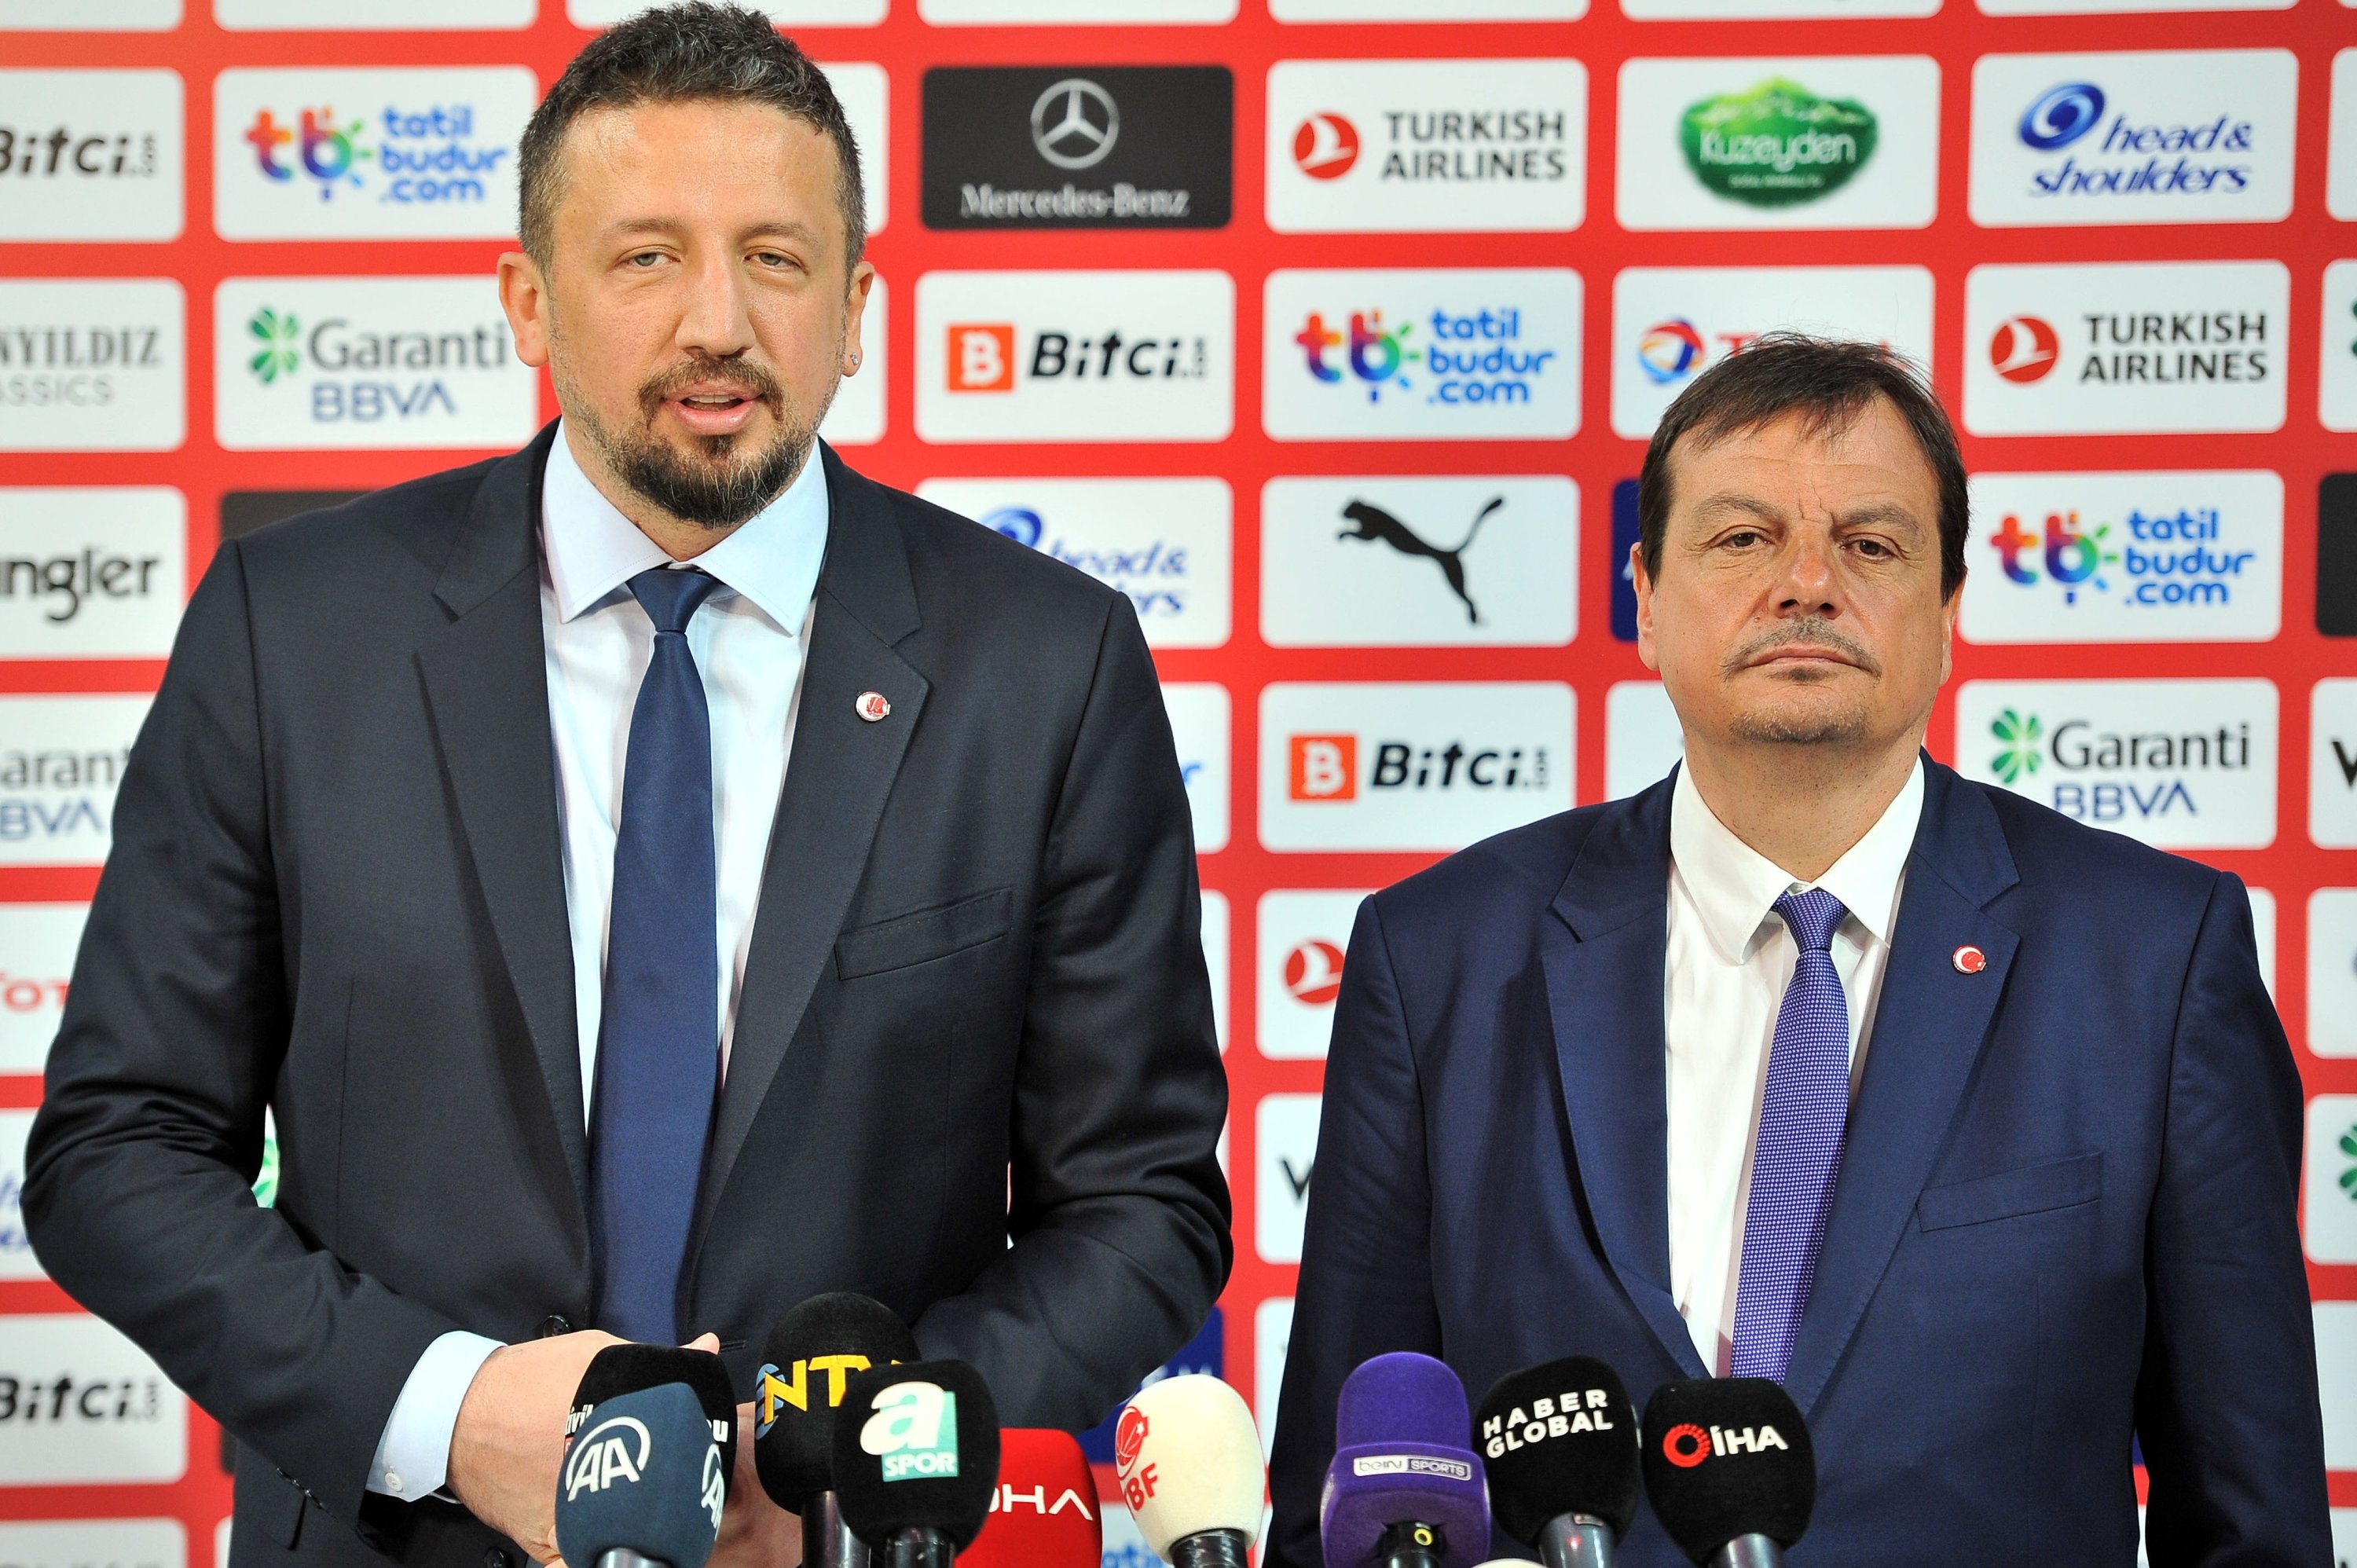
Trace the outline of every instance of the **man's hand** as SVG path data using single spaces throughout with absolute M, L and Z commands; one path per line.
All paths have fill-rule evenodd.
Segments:
M 709 1568 L 799 1568 L 804 1559 L 800 1519 L 776 1506 L 760 1485 L 756 1466 L 753 1406 L 749 1402 L 737 1406 L 738 1442 L 729 1498 Z M 716 1348 L 716 1339 L 708 1347 L 700 1339 L 697 1348 Z
M 447 1486 L 472 1514 L 545 1563 L 558 1560 L 553 1510 L 565 1452 L 566 1418 L 583 1374 L 598 1351 L 625 1341 L 601 1331 L 582 1331 L 503 1347 L 484 1361 L 464 1397 L 452 1434 Z

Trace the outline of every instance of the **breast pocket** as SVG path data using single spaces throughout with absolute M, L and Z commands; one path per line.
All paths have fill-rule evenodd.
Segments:
M 1982 1224 L 2093 1203 L 2102 1196 L 2102 1152 L 2094 1151 L 1928 1189 L 1920 1196 L 1917 1210 L 1920 1230 L 1926 1232 Z
M 1006 935 L 1012 919 L 1013 889 L 1002 887 L 937 908 L 914 912 L 864 925 L 841 935 L 834 949 L 838 978 L 847 980 L 909 968 L 942 959 L 997 940 Z

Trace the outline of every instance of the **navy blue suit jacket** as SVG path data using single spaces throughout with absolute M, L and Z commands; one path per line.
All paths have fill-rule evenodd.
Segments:
M 2137 1542 L 2130 1442 L 2139 1435 L 2152 1478 L 2152 1563 L 2328 1568 L 2330 1553 L 2310 1307 L 2295 1218 L 2302 1094 L 2293 1060 L 2258 969 L 2247 898 L 2238 878 L 2084 826 L 1927 761 L 1927 792 L 1822 1256 L 1785 1385 L 1811 1423 L 1821 1477 L 1814 1521 L 1793 1564 L 2133 1564 Z M 1367 900 L 1351 940 L 1337 1015 L 1273 1468 L 1274 1565 L 1317 1564 L 1317 1508 L 1341 1380 L 1366 1357 L 1409 1348 L 1448 1359 L 1477 1400 L 1505 1371 L 1577 1352 L 1613 1364 L 1641 1408 L 1658 1383 L 1706 1373 L 1670 1293 L 1663 1002 L 1671 785 L 1561 815 L 1482 843 Z M 1641 1515 L 1620 1555 L 1624 1568 L 1683 1561 L 1649 1513 Z M 1960 973 L 1951 956 L 1968 942 L 1987 954 L 1982 972 Z

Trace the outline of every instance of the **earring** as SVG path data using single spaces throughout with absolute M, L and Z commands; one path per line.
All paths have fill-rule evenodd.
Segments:
M 849 357 L 849 366 L 855 370 L 862 363 L 862 355 L 855 350 Z

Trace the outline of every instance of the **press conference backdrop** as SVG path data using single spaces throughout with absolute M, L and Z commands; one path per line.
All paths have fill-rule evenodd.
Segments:
M 1483 834 L 1654 780 L 1677 755 L 1675 724 L 1632 648 L 1633 475 L 1658 414 L 1695 373 L 1772 327 L 1880 339 L 1924 362 L 1964 428 L 1975 507 L 1956 672 L 1930 732 L 1936 756 L 2071 814 L 2236 871 L 2253 886 L 2263 956 L 2309 1088 L 2304 1214 L 2343 1555 L 2357 1551 L 2357 13 L 2330 0 L 2198 8 L 2167 0 L 778 0 L 771 12 L 829 66 L 867 158 L 881 309 L 825 430 L 850 460 L 1129 592 L 1156 650 L 1197 816 L 1210 957 L 1233 1089 L 1239 1263 L 1220 1319 L 1185 1359 L 1226 1373 L 1268 1417 L 1286 1337 L 1331 1004 L 1355 899 Z M 210 1568 L 229 1501 L 216 1431 L 137 1352 L 40 1278 L 15 1208 L 24 1138 L 122 767 L 187 595 L 220 541 L 293 510 L 519 446 L 555 407 L 545 383 L 516 362 L 490 277 L 513 220 L 516 140 L 540 89 L 627 0 L 0 0 L 0 1561 Z M 1116 1516 L 1108 1556 L 1144 1560 Z

